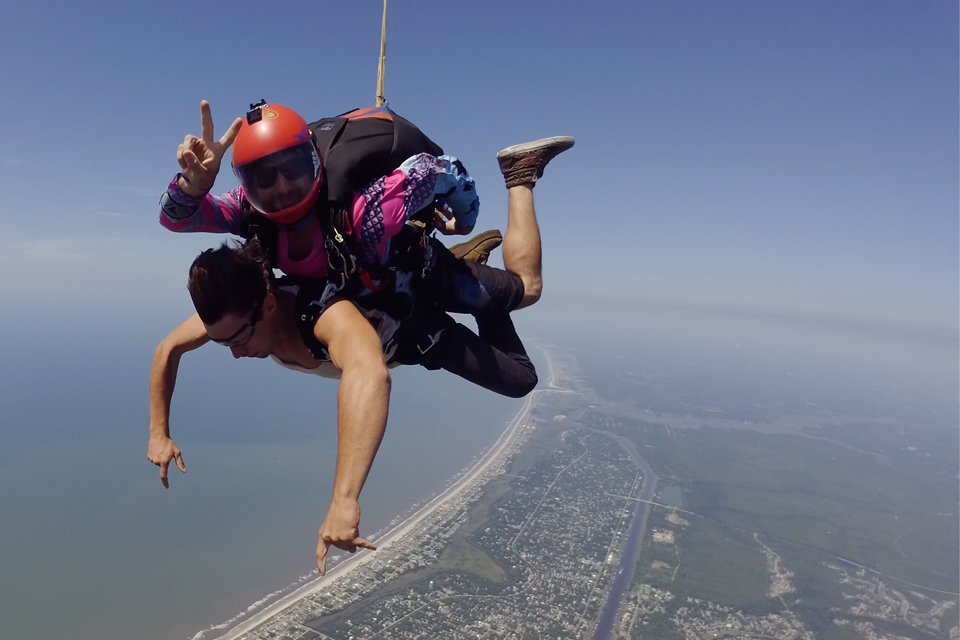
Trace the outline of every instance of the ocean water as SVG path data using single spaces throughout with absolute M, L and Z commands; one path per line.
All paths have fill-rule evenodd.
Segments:
M 226 350 L 210 345 L 184 357 L 173 402 L 171 434 L 183 452 L 188 474 L 172 470 L 169 491 L 162 488 L 156 467 L 147 461 L 147 378 L 153 349 L 164 332 L 158 325 L 115 334 L 90 325 L 82 338 L 58 335 L 52 325 L 21 327 L 17 342 L 7 345 L 0 373 L 0 411 L 5 458 L 0 467 L 0 628 L 4 639 L 43 639 L 68 636 L 77 640 L 186 638 L 236 616 L 250 605 L 315 570 L 316 533 L 329 505 L 336 448 L 336 383 L 283 369 L 269 361 L 233 361 Z M 361 498 L 361 534 L 371 536 L 443 489 L 456 474 L 495 442 L 522 402 L 493 395 L 444 373 L 410 367 L 395 369 L 388 431 Z

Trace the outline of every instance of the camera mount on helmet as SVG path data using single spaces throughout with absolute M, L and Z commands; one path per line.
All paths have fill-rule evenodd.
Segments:
M 261 109 L 268 106 L 264 99 L 262 99 L 257 103 L 250 103 L 250 109 L 246 114 L 246 120 L 248 124 L 252 125 L 261 120 L 262 116 Z

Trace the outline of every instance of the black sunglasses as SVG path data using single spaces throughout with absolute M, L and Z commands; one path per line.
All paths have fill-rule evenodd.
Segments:
M 305 157 L 302 152 L 297 151 L 295 156 L 276 164 L 259 166 L 252 168 L 252 172 L 255 179 L 256 186 L 260 189 L 267 189 L 273 187 L 278 179 L 278 175 L 282 174 L 286 180 L 291 181 L 297 180 L 308 173 L 313 165 L 311 159 Z
M 262 299 L 254 308 L 251 313 L 250 319 L 233 334 L 227 338 L 221 339 L 211 339 L 216 343 L 224 346 L 233 347 L 242 346 L 251 340 L 255 332 L 255 327 L 262 317 L 263 301 Z M 249 331 L 248 335 L 241 340 L 237 340 L 245 331 Z

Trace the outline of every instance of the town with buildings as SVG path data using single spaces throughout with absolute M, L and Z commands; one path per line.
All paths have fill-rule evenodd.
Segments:
M 661 484 L 627 441 L 612 431 L 618 422 L 605 414 L 602 400 L 581 382 L 570 359 L 550 363 L 562 385 L 552 384 L 532 395 L 502 438 L 473 469 L 466 470 L 450 488 L 378 542 L 380 550 L 351 559 L 223 636 L 224 640 L 333 640 L 441 638 L 534 640 L 672 638 L 678 640 L 812 640 L 834 634 L 812 629 L 799 612 L 795 572 L 765 537 L 741 531 L 760 572 L 759 607 L 743 608 L 717 602 L 673 585 L 686 561 L 685 535 L 701 516 L 677 507 L 660 491 L 643 494 L 646 481 Z M 839 559 L 835 564 L 823 563 L 844 598 L 829 612 L 831 629 L 867 640 L 899 640 L 916 637 L 959 640 L 957 628 L 944 622 L 956 611 L 956 597 L 933 598 L 928 592 L 896 590 L 865 568 Z M 641 503 L 657 511 L 648 527 L 643 519 L 641 556 L 631 564 L 623 562 Z M 892 634 L 890 624 L 908 632 Z

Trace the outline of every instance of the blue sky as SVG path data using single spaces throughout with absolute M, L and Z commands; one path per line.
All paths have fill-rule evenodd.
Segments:
M 386 90 L 390 105 L 464 162 L 476 179 L 482 203 L 478 229 L 506 226 L 506 195 L 494 156 L 503 147 L 545 136 L 574 135 L 578 145 L 552 163 L 535 191 L 544 242 L 545 295 L 539 305 L 516 315 L 527 342 L 575 334 L 587 350 L 605 341 L 603 354 L 636 353 L 800 372 L 854 384 L 850 371 L 870 373 L 866 396 L 883 408 L 887 390 L 902 386 L 955 426 L 959 292 L 958 7 L 957 2 L 814 1 L 394 2 L 390 5 Z M 174 149 L 187 133 L 199 133 L 199 102 L 209 99 L 219 133 L 259 98 L 293 107 L 310 120 L 374 103 L 381 2 L 42 2 L 5 5 L 0 27 L 0 336 L 0 431 L 18 455 L 5 467 L 0 498 L 11 517 L 0 521 L 8 580 L 0 583 L 26 636 L 47 637 L 69 624 L 78 637 L 168 637 L 171 624 L 186 634 L 222 620 L 303 572 L 302 539 L 314 540 L 318 506 L 330 484 L 333 386 L 281 371 L 270 363 L 233 363 L 225 349 L 204 350 L 183 367 L 174 404 L 174 434 L 192 470 L 164 493 L 142 451 L 146 442 L 146 377 L 155 344 L 192 310 L 184 282 L 194 255 L 221 238 L 167 233 L 157 222 L 159 195 L 178 169 Z M 439 455 L 454 469 L 479 446 L 453 430 L 432 436 L 457 409 L 494 431 L 499 423 L 482 412 L 508 406 L 451 378 L 409 369 L 395 374 L 391 427 L 363 503 L 371 522 L 387 517 L 399 461 L 424 470 L 424 488 L 448 473 L 427 459 Z M 263 519 L 273 550 L 243 526 L 243 500 L 275 490 L 284 501 L 262 500 L 283 517 Z M 317 469 L 301 469 L 274 455 L 285 439 L 316 437 Z M 217 190 L 237 184 L 225 166 Z M 420 444 L 433 437 L 442 455 Z
M 578 146 L 553 164 L 536 192 L 545 245 L 546 309 L 590 301 L 750 310 L 953 329 L 958 322 L 958 14 L 954 2 L 516 2 L 444 3 L 425 1 L 390 5 L 386 90 L 390 104 L 464 162 L 479 183 L 482 226 L 505 226 L 505 195 L 493 155 L 504 146 L 548 135 L 574 135 Z M 182 285 L 189 260 L 215 238 L 174 236 L 158 227 L 156 200 L 177 167 L 173 152 L 185 134 L 199 132 L 198 101 L 209 99 L 220 131 L 260 97 L 298 109 L 308 120 L 373 103 L 381 3 L 372 2 L 204 3 L 19 3 L 7 8 L 0 32 L 0 76 L 7 116 L 0 120 L 0 217 L 3 227 L 1 266 L 18 277 L 3 280 L 0 293 L 15 296 L 26 311 L 69 299 L 77 308 L 182 314 L 191 310 Z M 226 169 L 217 188 L 236 184 Z

